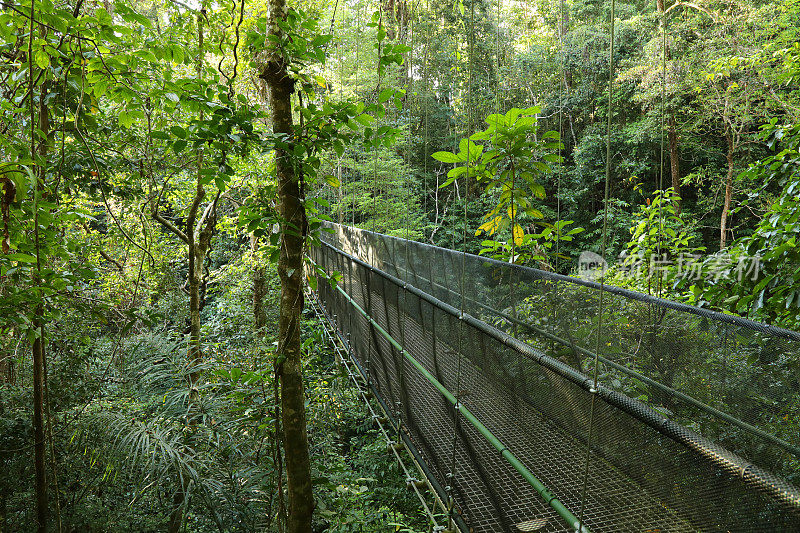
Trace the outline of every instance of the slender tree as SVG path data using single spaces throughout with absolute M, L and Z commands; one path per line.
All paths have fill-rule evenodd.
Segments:
M 251 252 L 254 263 L 254 267 L 252 277 L 253 301 L 252 299 L 255 329 L 261 334 L 261 330 L 266 324 L 266 314 L 264 306 L 264 300 L 266 293 L 266 269 L 258 258 L 259 242 L 258 237 L 251 233 L 250 238 Z
M 302 177 L 297 164 L 293 161 L 294 131 L 291 103 L 291 97 L 295 89 L 295 81 L 289 74 L 287 61 L 280 44 L 286 38 L 279 23 L 287 19 L 288 7 L 285 0 L 270 0 L 269 29 L 271 43 L 266 63 L 261 75 L 268 87 L 271 121 L 275 137 L 284 140 L 276 148 L 276 166 L 281 234 L 278 268 L 281 285 L 279 313 L 278 362 L 277 373 L 281 381 L 281 407 L 288 490 L 288 506 L 287 533 L 310 533 L 314 504 L 311 481 L 301 360 L 300 317 L 305 302 L 302 289 L 303 258 L 306 230 L 306 214 L 302 196 Z
M 216 219 L 217 206 L 220 195 L 219 190 L 212 200 L 204 206 L 203 203 L 208 195 L 203 178 L 204 148 L 198 147 L 196 157 L 196 186 L 183 230 L 174 224 L 159 212 L 160 197 L 154 197 L 151 201 L 151 214 L 153 218 L 187 245 L 188 266 L 189 318 L 189 329 L 190 341 L 188 351 L 189 361 L 196 365 L 202 361 L 202 348 L 200 335 L 201 287 L 203 280 L 203 265 L 211 245 Z M 204 64 L 204 24 L 205 10 L 197 15 L 198 31 L 198 55 L 195 68 L 197 78 L 201 80 Z M 196 373 L 191 373 L 191 387 L 199 377 Z M 199 111 L 200 123 L 205 118 L 202 107 Z
M 676 194 L 675 201 L 677 212 L 680 213 L 681 208 L 680 189 L 681 183 L 679 138 L 674 110 L 672 104 L 667 111 L 666 124 L 668 139 L 668 145 L 670 164 L 671 185 Z M 660 15 L 660 30 L 664 32 L 662 45 L 664 46 L 663 53 L 664 67 L 673 62 L 672 53 L 669 43 L 670 35 L 669 37 L 666 21 L 666 13 L 664 0 L 657 0 L 657 9 Z M 664 98 L 668 90 L 667 85 L 669 77 L 666 71 L 662 73 L 664 86 Z M 674 70 L 675 66 L 670 67 Z
M 48 514 L 48 501 L 46 472 L 45 468 L 46 454 L 45 431 L 44 427 L 45 351 L 44 297 L 38 288 L 39 301 L 36 306 L 33 320 L 34 338 L 32 345 L 33 381 L 33 409 L 35 488 L 37 531 L 42 533 L 47 530 Z M 36 83 L 34 71 L 33 52 L 35 9 L 35 2 L 31 0 L 28 51 L 29 91 L 30 115 L 30 153 L 33 160 L 38 154 L 43 162 L 47 155 L 46 137 L 37 147 L 37 114 L 34 102 Z M 37 205 L 34 216 L 34 227 L 36 262 L 34 273 L 34 286 L 42 286 L 43 253 L 39 230 L 39 210 Z M 49 129 L 47 108 L 44 102 L 44 88 L 40 90 L 38 121 L 38 129 L 44 133 Z M 35 202 L 42 198 L 41 192 L 45 184 L 46 173 L 41 165 L 36 165 L 35 170 L 36 188 L 35 193 Z

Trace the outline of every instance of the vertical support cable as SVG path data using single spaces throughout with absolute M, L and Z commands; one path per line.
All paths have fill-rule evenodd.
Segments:
M 356 59 L 355 70 L 354 74 L 355 76 L 354 91 L 357 96 L 359 93 L 359 85 L 358 87 L 360 64 L 360 39 L 356 39 L 356 48 L 355 53 Z M 355 218 L 357 206 L 356 195 L 358 188 L 354 187 L 352 199 L 351 227 L 355 227 L 356 222 Z M 357 33 L 361 35 L 362 10 L 361 3 L 358 3 L 356 13 L 356 23 L 358 31 Z M 356 180 L 354 175 L 353 182 Z
M 378 118 L 375 131 L 373 143 L 373 189 L 372 206 L 373 210 L 372 215 L 372 231 L 376 233 L 378 212 L 377 207 L 377 196 L 379 187 L 378 182 L 378 153 L 379 147 L 377 133 L 380 127 L 381 118 Z M 377 85 L 375 91 L 376 99 L 376 103 L 380 105 L 379 97 L 382 79 L 381 68 L 382 41 L 378 39 L 377 48 L 377 58 L 376 62 L 377 78 Z M 378 0 L 378 11 L 379 15 L 378 28 L 378 33 L 383 29 L 382 5 Z
M 338 156 L 337 159 L 338 174 L 339 186 L 341 193 L 339 197 L 341 201 L 337 202 L 338 216 L 337 218 L 340 225 L 344 225 L 344 210 L 346 203 L 345 197 L 347 190 L 344 183 L 342 168 L 342 156 Z M 344 62 L 342 50 L 342 39 L 337 40 L 337 53 L 339 64 L 339 101 L 341 104 L 344 100 L 343 96 L 344 74 Z M 333 33 L 333 27 L 334 21 L 332 18 L 332 24 L 331 33 Z M 334 18 L 335 16 L 335 9 L 334 11 Z
M 565 92 L 569 90 L 566 84 L 566 54 L 564 42 L 565 24 L 565 0 L 559 0 L 559 18 L 557 27 L 559 46 L 559 71 L 558 122 L 558 130 L 559 136 L 558 155 L 559 159 L 556 177 L 556 225 L 557 229 L 556 233 L 555 254 L 553 267 L 555 272 L 559 273 L 561 249 L 561 184 L 564 166 L 564 143 L 563 139 L 564 133 L 563 120 L 565 101 Z M 551 280 L 553 288 L 551 299 L 554 323 L 558 328 L 560 305 L 558 297 L 559 280 Z M 580 360 L 576 368 L 580 371 Z
M 565 56 L 565 51 L 563 35 L 565 30 L 564 25 L 564 0 L 560 0 L 559 5 L 559 17 L 558 28 L 560 63 L 559 95 L 558 122 L 559 144 L 558 150 L 559 162 L 557 175 L 556 192 L 557 207 L 556 211 L 557 217 L 557 227 L 561 220 L 561 181 L 563 173 L 563 115 L 566 79 Z M 554 264 L 554 269 L 558 274 L 559 270 L 559 262 L 561 235 L 561 231 L 558 227 L 556 234 L 556 246 Z
M 659 211 L 659 226 L 657 234 L 658 241 L 657 248 L 657 262 L 662 259 L 662 250 L 664 226 L 663 205 L 665 200 L 664 181 L 665 138 L 664 134 L 665 128 L 666 78 L 667 55 L 666 54 L 667 37 L 666 28 L 666 13 L 661 11 L 660 15 L 661 37 L 661 78 L 660 127 L 660 152 L 659 175 L 659 183 L 658 188 L 660 192 Z M 656 296 L 661 297 L 662 284 L 663 282 L 661 270 L 659 268 L 656 289 Z
M 429 71 L 428 59 L 430 39 L 430 24 L 427 20 L 430 16 L 430 7 L 429 2 L 426 2 L 425 45 L 425 50 L 422 63 L 424 72 L 423 77 L 423 81 L 424 91 L 423 95 L 424 101 L 424 107 L 423 111 L 424 117 L 423 165 L 423 220 L 428 220 L 428 193 L 427 189 L 428 171 L 428 155 L 429 133 L 429 108 L 431 96 L 430 92 L 428 75 Z M 425 231 L 425 226 L 423 226 L 422 237 L 423 235 L 423 242 L 426 238 Z M 434 194 L 438 194 L 438 190 L 434 188 Z
M 615 34 L 615 17 L 616 11 L 615 0 L 611 0 L 610 27 L 609 62 L 608 98 L 607 105 L 606 157 L 605 166 L 604 201 L 601 258 L 605 258 L 607 251 L 608 213 L 611 166 L 611 139 L 613 106 L 614 62 Z M 599 355 L 601 340 L 601 333 L 603 322 L 603 303 L 605 275 L 605 269 L 601 269 L 599 298 L 598 303 L 598 316 L 595 353 L 593 373 L 593 386 L 590 390 L 591 394 L 590 412 L 586 456 L 579 517 L 579 528 L 584 528 L 584 515 L 585 511 L 593 432 L 596 399 L 598 387 Z
M 474 29 L 474 20 L 475 0 L 470 0 L 470 10 L 467 64 L 467 122 L 465 130 L 467 140 L 466 144 L 467 150 L 467 170 L 465 182 L 462 237 L 461 264 L 459 286 L 460 284 L 460 312 L 457 356 L 456 389 L 456 402 L 453 408 L 453 431 L 451 475 L 450 485 L 454 490 L 457 480 L 456 446 L 460 425 L 460 409 L 462 362 L 464 345 L 464 315 L 467 242 L 468 214 L 467 210 L 470 173 L 472 163 L 471 156 L 471 143 L 470 138 L 472 122 L 473 70 L 473 59 L 475 34 Z M 450 499 L 450 522 L 452 523 L 453 504 L 454 500 L 451 492 Z

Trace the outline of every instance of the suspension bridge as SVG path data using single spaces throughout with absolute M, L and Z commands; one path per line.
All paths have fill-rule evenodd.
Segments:
M 439 531 L 581 531 L 585 532 L 800 531 L 800 408 L 795 397 L 800 381 L 797 333 L 629 291 L 341 225 L 330 225 L 311 255 L 317 266 L 339 281 L 319 284 L 313 301 L 318 313 L 327 320 L 330 338 L 365 399 L 374 398 L 381 412 L 372 413 L 395 451 L 406 449 L 417 467 L 421 481 L 404 466 L 411 487 L 427 485 L 434 497 L 432 505 L 422 503 Z

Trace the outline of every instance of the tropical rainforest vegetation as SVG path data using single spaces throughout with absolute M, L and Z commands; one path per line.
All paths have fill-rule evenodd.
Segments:
M 800 326 L 800 92 L 800 0 L 617 0 L 612 40 L 610 0 L 380 0 L 199 0 L 4 0 L 0 9 L 0 466 L 0 531 L 344 531 L 425 530 L 425 520 L 355 393 L 338 367 L 313 314 L 304 309 L 304 287 L 314 288 L 320 275 L 304 259 L 304 250 L 319 243 L 322 221 L 329 220 L 577 276 L 579 252 L 589 249 L 610 259 L 609 283 L 797 330 Z M 660 268 L 630 268 L 631 259 Z

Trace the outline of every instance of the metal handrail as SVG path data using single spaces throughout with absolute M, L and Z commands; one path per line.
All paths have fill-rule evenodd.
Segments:
M 548 489 L 491 431 L 440 382 L 415 358 L 409 353 L 354 300 L 348 295 L 346 291 L 336 284 L 336 289 L 344 296 L 354 309 L 367 319 L 377 331 L 415 367 L 470 424 L 483 436 L 534 489 L 549 506 L 571 527 L 577 532 L 584 533 L 590 533 L 589 529 L 555 496 Z

